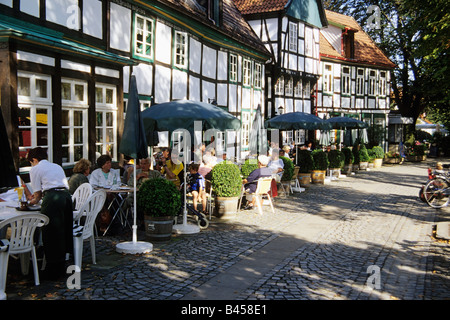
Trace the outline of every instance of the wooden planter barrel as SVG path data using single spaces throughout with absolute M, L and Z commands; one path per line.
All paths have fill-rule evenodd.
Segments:
M 145 230 L 146 236 L 150 241 L 159 242 L 166 241 L 170 241 L 172 233 L 173 227 L 173 223 L 174 217 L 171 216 L 155 217 L 144 215 Z
M 324 184 L 325 182 L 326 170 L 313 170 L 311 175 L 312 181 L 315 184 Z

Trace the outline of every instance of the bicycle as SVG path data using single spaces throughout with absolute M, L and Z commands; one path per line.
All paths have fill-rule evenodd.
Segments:
M 450 199 L 450 171 L 445 172 L 440 170 L 436 170 L 433 178 L 428 181 L 423 190 L 423 195 L 428 205 L 433 208 L 439 209 L 448 206 Z M 444 165 L 445 168 L 449 168 L 450 165 Z

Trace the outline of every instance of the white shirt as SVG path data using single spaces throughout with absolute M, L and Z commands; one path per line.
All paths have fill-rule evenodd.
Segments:
M 268 167 L 272 170 L 273 173 L 277 173 L 277 172 L 279 168 L 283 169 L 284 167 L 284 163 L 282 159 L 278 158 L 277 160 L 270 160 L 270 161 L 267 166 Z
M 102 187 L 106 187 L 116 185 L 121 183 L 120 175 L 119 170 L 114 169 L 110 169 L 110 172 L 106 174 L 103 172 L 101 168 L 98 168 L 93 171 L 90 176 L 89 179 L 90 184 L 94 186 Z
M 36 166 L 31 167 L 30 173 L 31 187 L 34 192 L 39 191 L 45 191 L 54 188 L 65 188 L 69 189 L 68 181 L 62 168 L 62 167 L 57 164 L 52 163 L 46 160 L 41 160 Z

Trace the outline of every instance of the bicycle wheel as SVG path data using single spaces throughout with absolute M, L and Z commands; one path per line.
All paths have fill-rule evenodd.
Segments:
M 430 180 L 427 184 L 424 189 L 424 193 L 425 199 L 428 204 L 429 205 L 434 208 L 442 208 L 448 205 L 449 199 L 449 182 L 442 178 L 437 178 Z

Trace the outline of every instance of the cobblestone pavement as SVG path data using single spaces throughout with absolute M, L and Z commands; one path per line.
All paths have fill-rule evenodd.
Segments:
M 34 287 L 32 272 L 27 276 L 20 275 L 17 261 L 11 260 L 6 292 L 9 300 L 175 300 L 196 297 L 193 293 L 209 284 L 219 287 L 224 284 L 215 280 L 233 267 L 243 264 L 275 240 L 302 241 L 293 251 L 286 250 L 282 259 L 243 290 L 239 290 L 227 299 L 246 300 L 264 299 L 269 300 L 386 300 L 408 299 L 429 300 L 450 298 L 449 242 L 432 238 L 432 229 L 437 222 L 450 221 L 450 208 L 434 210 L 418 199 L 419 186 L 426 181 L 428 166 L 437 160 L 432 158 L 426 162 L 384 166 L 370 171 L 361 171 L 352 176 L 323 185 L 311 185 L 306 191 L 275 200 L 275 214 L 266 209 L 263 216 L 258 215 L 257 210 L 240 212 L 237 219 L 226 221 L 213 218 L 208 229 L 193 235 L 174 235 L 170 243 L 154 244 L 153 252 L 141 255 L 123 255 L 115 252 L 115 245 L 121 240 L 130 241 L 132 237 L 99 237 L 96 241 L 98 264 L 90 264 L 90 251 L 86 242 L 81 277 L 81 289 L 68 289 L 64 278 L 59 282 L 42 281 L 40 286 Z M 311 218 L 321 219 L 320 232 L 307 234 L 314 227 Z M 139 239 L 145 240 L 140 232 Z

